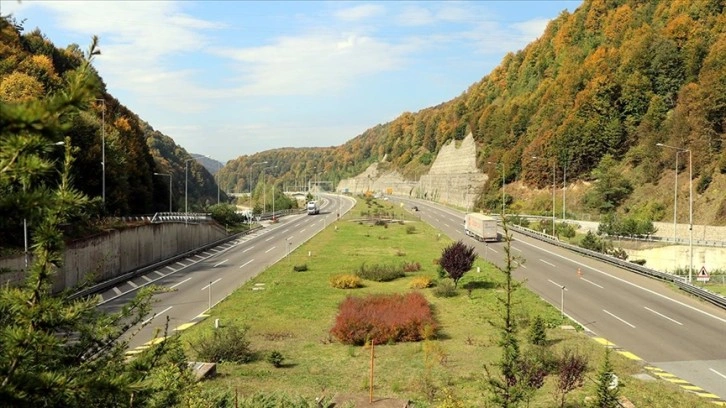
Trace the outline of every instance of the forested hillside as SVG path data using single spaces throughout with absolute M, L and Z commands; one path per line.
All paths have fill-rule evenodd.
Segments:
M 726 19 L 723 0 L 586 0 L 574 13 L 564 12 L 550 23 L 542 36 L 524 49 L 507 55 L 498 67 L 451 101 L 413 113 L 406 112 L 390 123 L 375 126 L 341 146 L 318 150 L 278 150 L 241 158 L 223 172 L 226 184 L 246 187 L 250 164 L 259 161 L 279 162 L 278 155 L 305 156 L 308 163 L 303 169 L 324 168 L 328 179 L 354 174 L 373 161 L 385 160 L 412 179 L 424 172 L 444 144 L 472 132 L 479 147 L 478 168 L 501 181 L 501 173 L 488 162 L 504 164 L 507 183 L 517 180 L 533 188 L 552 184 L 553 169 L 560 184 L 566 169 L 567 180 L 606 181 L 619 187 L 614 197 L 592 197 L 586 202 L 594 212 L 612 211 L 630 200 L 629 207 L 656 207 L 648 216 L 661 217 L 673 203 L 672 186 L 653 189 L 659 183 L 672 183 L 677 150 L 655 146 L 659 143 L 690 151 L 693 158 L 694 205 L 713 209 L 703 222 L 726 223 L 726 202 L 721 191 L 726 170 L 725 132 L 726 118 Z M 680 181 L 687 189 L 688 153 L 679 154 Z M 662 196 L 650 197 L 651 203 L 638 199 L 640 189 L 663 190 Z M 482 205 L 496 195 L 499 181 L 482 190 Z M 689 199 L 686 191 L 679 200 Z
M 85 108 L 70 118 L 71 123 L 67 131 L 73 149 L 74 163 L 71 174 L 74 187 L 94 200 L 87 218 L 100 218 L 106 215 L 137 215 L 169 210 L 169 181 L 173 182 L 173 206 L 175 211 L 184 210 L 185 161 L 192 157 L 170 138 L 155 130 L 106 91 L 102 79 L 94 72 L 96 97 L 86 102 Z M 55 47 L 38 29 L 24 34 L 22 25 L 9 17 L 1 17 L 0 22 L 0 101 L 7 110 L 16 104 L 31 103 L 67 91 L 69 75 L 83 63 L 84 55 L 79 46 L 74 44 L 62 49 Z M 190 210 L 200 210 L 207 204 L 217 204 L 217 187 L 211 174 L 193 159 L 188 162 L 188 194 Z M 37 224 L 33 214 L 20 211 L 21 203 L 0 201 L 0 210 L 3 215 L 0 225 L 0 246 L 17 245 L 23 242 L 23 219 L 28 220 L 30 230 Z M 0 141 L 0 148 L 9 152 L 20 148 L 11 136 Z M 64 148 L 59 146 L 48 154 L 57 161 L 63 158 Z M 105 189 L 104 185 L 103 150 L 105 150 Z

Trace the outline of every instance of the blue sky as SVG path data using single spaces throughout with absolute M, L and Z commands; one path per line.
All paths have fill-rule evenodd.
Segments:
M 155 128 L 169 136 L 191 153 L 204 154 L 223 162 L 240 156 L 281 147 L 319 147 L 340 145 L 379 123 L 387 123 L 406 111 L 414 112 L 455 98 L 497 66 L 507 52 L 519 50 L 541 35 L 548 22 L 567 8 L 572 13 L 582 1 L 426 1 L 420 2 L 308 1 L 32 1 L 0 0 L 0 14 L 13 14 L 29 31 L 37 27 L 59 48 L 75 42 L 86 50 L 92 35 L 99 35 L 102 54 L 94 62 L 110 93 Z

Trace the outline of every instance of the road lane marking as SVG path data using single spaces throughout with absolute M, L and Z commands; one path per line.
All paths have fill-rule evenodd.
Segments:
M 239 267 L 240 269 L 254 261 L 254 259 L 250 260 Z
M 671 321 L 679 325 L 683 325 L 682 323 L 669 317 L 654 310 L 647 307 L 643 307 L 647 310 L 670 321 Z
M 538 259 L 542 262 L 552 267 L 556 267 L 555 265 L 542 259 Z
M 135 288 L 138 288 L 138 285 L 134 282 L 130 280 L 126 282 L 131 286 Z
M 265 251 L 265 253 L 268 253 L 277 247 L 271 247 L 271 248 Z
M 142 326 L 147 324 L 150 322 L 155 318 L 163 314 L 169 310 L 172 309 L 172 306 L 170 306 L 165 309 L 157 313 L 156 313 L 146 320 L 141 323 Z
M 182 268 L 186 268 L 188 266 L 180 262 L 176 262 L 176 264 L 180 265 Z
M 173 289 L 178 286 L 192 279 L 190 278 L 188 278 L 186 279 L 171 286 L 170 285 L 170 289 Z
M 229 260 L 227 259 L 224 260 L 218 263 L 213 266 L 213 267 L 217 268 L 216 267 L 225 263 Z
M 524 241 L 518 241 L 538 250 L 544 251 L 549 254 L 583 267 L 589 268 L 590 271 L 593 271 L 619 281 L 622 283 L 635 287 L 643 291 L 667 300 L 679 305 L 687 308 L 722 322 L 726 323 L 726 319 L 717 316 L 693 306 L 689 305 L 660 293 L 636 284 L 598 269 L 591 266 L 559 254 L 553 252 Z
M 167 268 L 173 272 L 175 272 L 177 271 L 173 268 L 169 266 L 166 266 L 166 268 Z
M 141 275 L 141 278 L 147 281 L 148 282 L 152 282 L 153 280 L 147 276 L 145 275 Z
M 584 281 L 602 289 L 603 289 L 603 286 L 600 285 L 589 280 L 585 278 L 579 278 Z
M 726 375 L 723 374 L 712 368 L 709 368 L 709 370 L 710 370 L 716 374 L 724 378 L 725 379 L 726 379 Z
M 302 229 L 304 230 L 299 231 L 299 233 L 302 233 L 306 231 L 306 229 Z
M 270 237 L 269 238 L 264 241 L 267 242 L 275 238 L 274 236 Z
M 252 246 L 242 251 L 244 253 L 254 248 L 254 246 Z
M 201 290 L 203 291 L 208 289 L 214 284 L 215 284 L 221 280 L 221 278 L 219 278 L 211 282 L 207 285 L 202 288 Z
M 446 223 L 443 224 L 443 225 L 448 228 L 450 228 L 450 226 Z
M 153 272 L 161 277 L 164 277 L 165 275 L 161 272 L 157 270 L 155 271 Z
M 631 327 L 631 328 L 635 328 L 635 326 L 621 318 L 608 311 L 604 309 L 602 309 L 604 312 L 620 321 L 625 324 Z
M 284 230 L 281 232 L 284 233 L 289 231 L 289 228 Z
M 488 250 L 498 254 L 498 251 L 497 251 L 491 247 L 489 247 Z
M 113 289 L 112 289 L 116 294 L 117 295 L 121 295 L 123 292 L 117 287 L 113 287 Z
M 549 279 L 548 280 L 549 282 L 559 287 L 561 289 L 565 289 L 563 290 L 568 291 L 566 287 L 563 285 L 561 285 L 556 282 Z

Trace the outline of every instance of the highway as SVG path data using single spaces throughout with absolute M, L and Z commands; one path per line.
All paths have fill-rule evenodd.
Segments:
M 653 366 L 666 372 L 661 378 L 668 379 L 671 374 L 677 377 L 672 381 L 705 397 L 726 399 L 726 311 L 710 304 L 694 299 L 663 283 L 623 270 L 601 261 L 576 254 L 556 246 L 512 232 L 512 253 L 524 260 L 514 272 L 515 278 L 524 282 L 527 287 L 559 310 L 564 306 L 564 313 L 582 326 L 601 342 L 615 347 L 632 359 L 643 359 L 646 366 Z M 425 222 L 440 230 L 454 240 L 460 240 L 476 248 L 479 256 L 499 266 L 504 266 L 504 241 L 485 244 L 465 235 L 463 231 L 464 213 L 422 200 L 413 200 L 391 197 L 392 201 L 402 202 L 409 209 L 414 205 L 419 208 L 417 215 Z M 692 390 L 686 382 L 696 385 Z
M 268 225 L 254 232 L 172 264 L 122 283 L 101 293 L 100 309 L 106 312 L 115 312 L 134 298 L 139 288 L 154 284 L 167 290 L 162 293 L 156 294 L 153 299 L 153 308 L 150 316 L 141 327 L 132 328 L 129 333 L 139 330 L 129 341 L 130 349 L 142 349 L 163 332 L 168 317 L 170 334 L 177 330 L 182 330 L 195 322 L 212 307 L 271 265 L 286 257 L 292 251 L 336 220 L 337 214 L 343 215 L 355 204 L 351 198 L 332 195 L 323 195 L 320 214 L 310 216 L 303 214 L 281 217 L 278 223 Z

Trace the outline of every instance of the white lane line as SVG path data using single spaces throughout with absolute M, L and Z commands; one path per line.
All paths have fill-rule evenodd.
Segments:
M 524 241 L 519 241 L 520 243 L 525 244 L 531 247 L 545 252 L 551 255 L 556 256 L 562 259 L 587 268 L 591 271 L 593 271 L 609 277 L 616 280 L 656 296 L 692 310 L 692 311 L 700 313 L 704 315 L 720 321 L 726 323 L 726 319 L 717 316 L 693 306 L 689 305 L 647 288 L 641 286 L 598 269 L 591 266 L 559 254 L 553 252 Z
M 127 283 L 131 286 L 135 288 L 138 288 L 138 285 L 132 281 L 127 281 Z
M 299 231 L 299 233 L 302 233 L 306 231 L 306 229 L 302 229 L 304 230 Z
M 635 326 L 621 318 L 608 311 L 604 309 L 602 309 L 604 312 L 632 328 L 635 328 Z
M 460 234 L 464 234 L 462 231 L 458 230 L 455 231 Z
M 643 307 L 647 310 L 670 321 L 682 326 L 683 324 L 680 322 L 667 316 L 647 307 Z
M 289 231 L 289 228 L 284 230 L 281 232 L 284 233 Z
M 254 259 L 250 260 L 239 267 L 240 269 L 254 261 Z
M 542 262 L 552 267 L 555 267 L 555 265 L 542 259 L 538 259 Z
M 565 290 L 566 291 L 567 291 L 566 287 L 563 286 L 565 285 L 562 285 L 556 282 L 549 279 L 548 280 L 549 282 L 559 287 L 560 288 Z
M 207 251 L 205 251 L 201 253 L 205 254 L 203 255 L 211 256 L 214 254 Z
M 712 368 L 709 368 L 711 371 L 720 376 L 724 378 L 725 379 L 726 379 L 726 375 L 723 374 Z
M 171 266 L 167 266 L 165 267 L 173 272 L 176 272 L 176 269 L 169 267 Z
M 221 280 L 221 278 L 219 278 L 211 282 L 207 285 L 202 288 L 201 290 L 203 291 L 208 289 L 214 284 L 215 284 Z
M 176 262 L 176 264 L 182 266 L 180 267 L 184 268 L 188 266 L 180 262 Z
M 159 271 L 157 270 L 155 271 L 154 272 L 154 273 L 161 277 L 164 277 L 165 275 Z
M 268 253 L 277 247 L 271 247 L 271 248 L 265 251 L 265 253 Z
M 275 238 L 274 236 L 270 237 L 269 238 L 264 241 L 267 242 Z
M 170 285 L 170 289 L 172 289 L 192 279 L 190 278 L 188 278 L 186 279 L 171 286 Z
M 603 289 L 603 286 L 600 285 L 589 280 L 585 278 L 579 278 L 584 281 L 602 289 Z
M 229 260 L 227 259 L 224 260 L 218 263 L 213 266 L 213 267 L 217 268 L 216 267 L 221 265 L 227 262 Z
M 112 290 L 117 294 L 115 295 L 120 296 L 123 292 L 117 287 L 113 287 L 113 289 Z
M 446 223 L 443 224 L 443 225 L 448 228 L 450 228 L 450 226 Z
M 254 248 L 254 246 L 252 246 L 242 251 L 244 253 Z
M 141 278 L 142 278 L 148 282 L 152 282 L 153 280 L 147 276 L 146 275 L 142 275 Z
M 494 248 L 490 247 L 489 246 L 488 251 L 491 251 L 498 254 L 498 250 L 497 252 Z
M 165 309 L 157 313 L 156 313 L 148 319 L 142 322 L 141 324 L 142 326 L 151 322 L 154 318 L 163 314 L 169 310 L 172 309 L 172 306 L 170 306 Z

